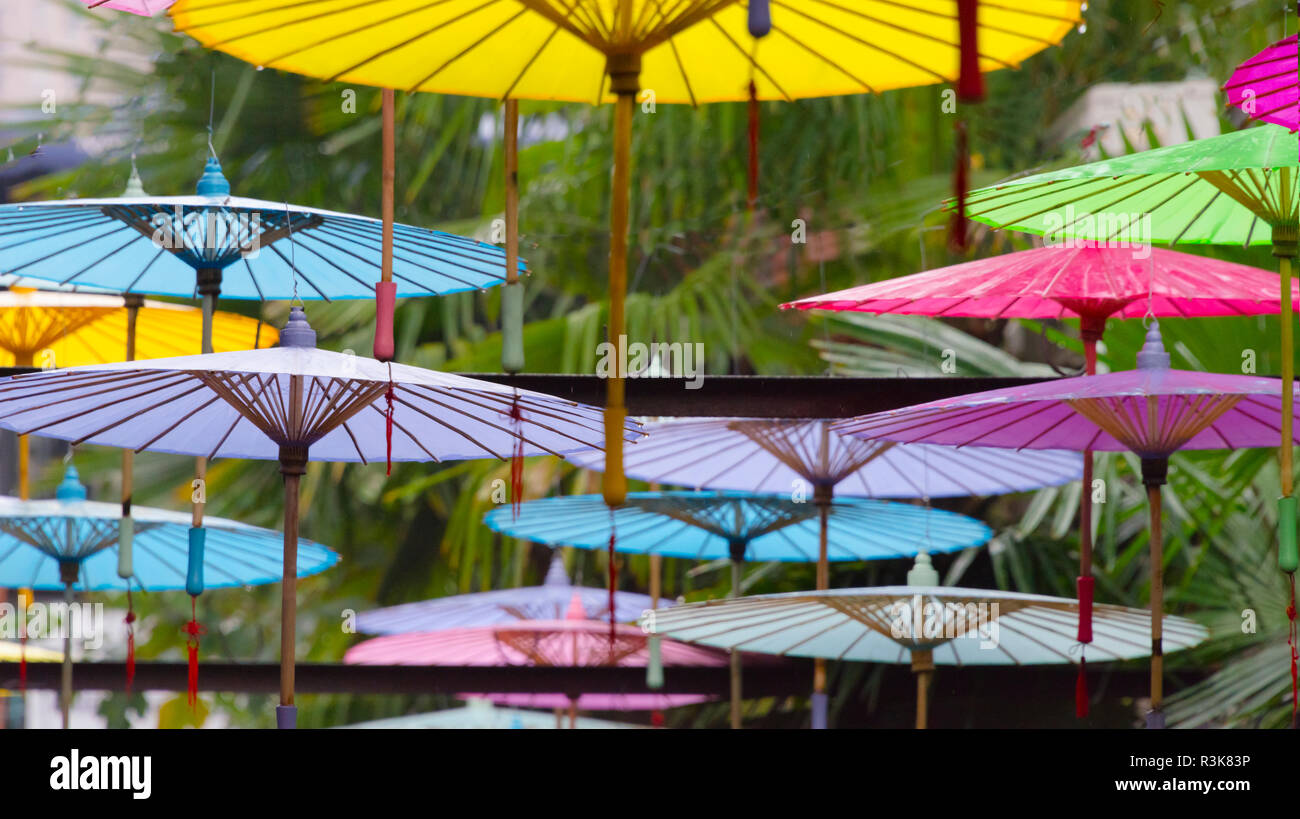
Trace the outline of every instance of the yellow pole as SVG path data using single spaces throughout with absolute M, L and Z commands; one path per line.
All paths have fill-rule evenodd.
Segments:
M 518 282 L 518 123 L 519 114 L 518 99 L 510 98 L 505 101 L 504 112 L 504 134 L 505 200 L 506 278 L 507 285 Z
M 623 430 L 626 417 L 625 388 L 620 354 L 626 333 L 625 312 L 630 199 L 631 131 L 640 70 L 640 56 L 636 54 L 618 54 L 609 56 L 607 70 L 611 79 L 611 89 L 617 96 L 614 115 L 614 160 L 611 195 L 611 226 L 609 272 L 609 308 L 608 339 L 615 352 L 615 369 L 608 380 L 604 421 L 606 455 L 602 486 L 605 502 L 612 507 L 620 506 L 626 501 L 627 484 L 623 469 Z

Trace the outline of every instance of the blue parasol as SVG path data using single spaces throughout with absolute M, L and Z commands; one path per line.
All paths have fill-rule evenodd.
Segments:
M 133 587 L 159 591 L 268 584 L 280 581 L 284 542 L 281 533 L 219 518 L 207 518 L 205 543 L 196 562 L 192 547 L 191 515 L 150 508 L 132 509 L 134 548 L 127 552 L 120 548 L 122 505 L 90 501 L 74 465 L 69 466 L 53 500 L 25 500 L 0 496 L 0 586 L 63 590 L 69 603 L 74 589 L 131 591 Z M 323 546 L 301 538 L 298 542 L 298 577 L 322 572 L 338 562 L 338 554 Z M 61 700 L 64 728 L 68 727 L 72 683 L 70 647 L 65 645 Z M 197 643 L 202 630 L 192 617 L 189 625 L 190 698 L 195 698 L 197 678 Z M 129 691 L 134 668 L 134 613 L 128 613 L 127 687 Z M 65 644 L 70 643 L 71 631 L 65 633 Z
M 381 270 L 382 221 L 362 216 L 234 196 L 215 156 L 211 158 L 193 196 L 134 196 L 30 202 L 0 206 L 0 254 L 5 260 L 5 273 L 122 292 L 190 298 L 199 295 L 258 300 L 373 298 Z M 397 297 L 441 295 L 491 287 L 505 282 L 505 251 L 495 246 L 443 232 L 399 224 L 394 226 L 393 273 Z

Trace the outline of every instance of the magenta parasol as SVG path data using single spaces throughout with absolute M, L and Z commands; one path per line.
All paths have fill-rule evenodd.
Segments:
M 1297 35 L 1291 35 L 1269 47 L 1240 65 L 1223 87 L 1229 104 L 1242 110 L 1254 119 L 1280 125 L 1294 131 L 1300 130 L 1300 104 L 1297 50 Z
M 1164 249 L 1110 247 L 1080 240 L 1067 245 L 1055 245 L 986 258 L 803 299 L 781 306 L 785 308 L 921 315 L 943 317 L 1078 319 L 1091 371 L 1095 369 L 1096 346 L 1108 318 L 1187 317 L 1276 314 L 1280 312 L 1279 275 L 1252 267 Z
M 1152 654 L 1150 727 L 1163 727 L 1163 692 L 1161 642 L 1162 596 L 1161 486 L 1166 482 L 1169 455 L 1180 449 L 1232 449 L 1276 446 L 1282 425 L 1283 406 L 1280 379 L 1172 370 L 1156 323 L 1152 322 L 1136 370 L 1074 378 L 967 395 L 846 420 L 837 425 L 837 431 L 860 437 L 904 442 L 1008 448 L 1132 451 L 1140 456 L 1150 507 Z M 1278 548 L 1295 550 L 1294 539 Z

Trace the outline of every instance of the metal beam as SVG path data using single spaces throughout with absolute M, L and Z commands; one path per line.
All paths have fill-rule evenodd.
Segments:
M 970 393 L 1036 383 L 1050 379 L 1039 378 L 981 377 L 870 378 L 781 376 L 705 376 L 697 389 L 690 389 L 686 380 L 673 378 L 633 378 L 626 381 L 628 411 L 631 415 L 658 417 L 745 417 L 807 419 L 851 417 Z M 595 375 L 543 374 L 459 373 L 467 377 L 545 393 L 593 406 L 604 405 L 606 380 Z M 36 368 L 0 367 L 0 377 L 35 371 Z
M 690 389 L 684 379 L 656 378 L 628 379 L 626 401 L 630 415 L 647 416 L 789 418 L 793 419 L 842 418 L 893 409 L 969 393 L 1037 383 L 1051 379 L 963 377 L 885 378 L 743 376 L 705 376 L 697 389 Z M 605 380 L 593 375 L 463 373 L 469 377 L 542 392 L 589 405 L 603 405 Z
M 352 665 L 299 663 L 295 670 L 296 691 L 301 694 L 351 693 L 356 694 L 451 694 L 470 692 L 648 693 L 645 668 L 610 666 L 568 668 L 524 666 L 499 667 L 455 666 Z M 274 663 L 200 662 L 198 685 L 202 691 L 271 694 L 279 691 L 279 665 Z M 775 696 L 803 690 L 811 679 L 811 661 L 792 660 L 745 669 L 744 680 L 746 696 Z M 729 668 L 671 667 L 666 668 L 664 693 L 726 695 L 729 690 Z M 136 662 L 133 690 L 186 691 L 189 670 L 185 662 L 150 662 Z M 126 665 L 119 662 L 74 663 L 72 678 L 75 690 L 123 691 Z M 27 663 L 27 689 L 59 690 L 61 663 Z M 19 663 L 0 663 L 0 688 L 18 689 Z

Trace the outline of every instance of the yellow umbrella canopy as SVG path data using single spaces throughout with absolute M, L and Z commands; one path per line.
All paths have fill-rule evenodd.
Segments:
M 25 655 L 26 662 L 60 662 L 64 659 L 61 651 L 32 646 L 23 647 L 20 643 L 12 641 L 0 641 L 0 662 L 20 662 Z
M 811 0 L 798 4 L 762 0 L 398 0 L 180 0 L 169 11 L 176 28 L 212 48 L 254 64 L 334 80 L 392 88 L 498 98 L 615 102 L 608 338 L 615 344 L 624 333 L 632 120 L 638 91 L 652 91 L 655 103 L 780 99 L 863 93 L 956 80 L 963 75 L 963 42 L 968 66 L 989 70 L 1009 66 L 1061 40 L 1081 19 L 1081 0 Z M 604 495 L 611 507 L 625 500 L 621 431 L 625 417 L 623 377 L 608 379 Z M 516 327 L 522 293 L 511 282 L 503 296 L 503 312 Z M 385 95 L 385 149 L 388 158 L 390 97 Z M 511 233 L 511 197 L 507 195 L 507 234 Z
M 176 28 L 207 46 L 254 64 L 334 80 L 399 89 L 474 96 L 598 103 L 615 99 L 607 74 L 608 55 L 639 55 L 641 88 L 653 91 L 656 102 L 695 104 L 748 99 L 751 78 L 760 99 L 789 99 L 875 92 L 957 80 L 959 61 L 958 0 L 814 0 L 771 3 L 771 34 L 759 41 L 749 35 L 748 4 L 732 0 L 412 0 L 179 0 L 170 11 Z M 1080 0 L 1000 0 L 981 4 L 978 17 L 980 66 L 985 72 L 1012 66 L 1062 39 L 1080 20 Z
M 0 366 L 80 366 L 118 362 L 127 359 L 128 330 L 131 310 L 123 297 L 114 295 L 40 290 L 16 287 L 0 292 Z M 159 358 L 185 355 L 198 348 L 202 327 L 202 312 L 198 308 L 144 299 L 135 316 L 135 358 Z M 216 353 L 273 346 L 278 340 L 278 330 L 248 316 L 219 312 L 213 324 L 213 343 Z

